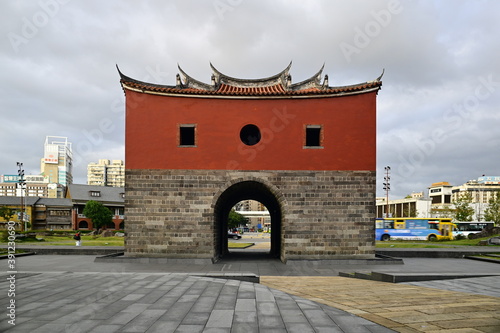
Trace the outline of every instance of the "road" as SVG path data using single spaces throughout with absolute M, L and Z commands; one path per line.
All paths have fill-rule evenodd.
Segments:
M 240 243 L 255 243 L 255 245 L 245 249 L 240 249 L 237 251 L 254 252 L 256 251 L 261 252 L 266 252 L 270 250 L 270 234 L 268 233 L 247 232 L 242 234 L 242 238 L 238 240 L 234 240 L 232 239 L 228 240 L 229 242 Z M 229 251 L 234 252 L 234 248 Z

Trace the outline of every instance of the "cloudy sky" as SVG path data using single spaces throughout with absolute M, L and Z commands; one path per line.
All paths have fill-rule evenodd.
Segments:
M 116 63 L 127 76 L 156 83 L 174 85 L 178 64 L 190 75 L 204 82 L 210 82 L 210 62 L 225 74 L 242 78 L 260 78 L 277 74 L 293 60 L 291 72 L 293 83 L 311 77 L 323 65 L 331 86 L 354 84 L 375 79 L 385 69 L 382 88 L 378 96 L 378 142 L 377 147 L 378 195 L 383 195 L 382 182 L 385 166 L 391 166 L 391 198 L 399 198 L 413 192 L 426 190 L 433 182 L 444 181 L 457 185 L 484 175 L 500 176 L 500 9 L 500 1 L 469 1 L 447 0 L 436 1 L 228 0 L 131 1 L 99 0 L 0 1 L 0 174 L 17 174 L 16 161 L 23 161 L 27 174 L 39 174 L 44 141 L 47 135 L 68 137 L 73 146 L 76 183 L 86 183 L 86 165 L 99 159 L 124 159 L 124 95 L 120 87 Z

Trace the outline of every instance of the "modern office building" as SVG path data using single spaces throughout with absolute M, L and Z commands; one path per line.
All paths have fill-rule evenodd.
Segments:
M 88 164 L 87 171 L 87 185 L 101 186 L 122 187 L 126 186 L 125 185 L 125 166 L 123 160 L 114 160 L 100 159 L 97 163 L 93 162 Z
M 66 137 L 52 136 L 47 136 L 44 145 L 44 156 L 41 160 L 41 174 L 49 178 L 49 183 L 53 183 L 60 184 L 64 186 L 67 186 L 73 182 L 72 167 L 73 169 L 72 152 L 72 145 Z
M 425 198 L 423 196 L 423 192 L 416 192 L 418 193 L 413 193 L 409 196 L 405 198 L 391 200 L 387 203 L 387 197 L 377 197 L 376 201 L 377 211 L 376 218 L 381 218 L 386 216 L 386 212 L 388 212 L 388 217 L 417 217 L 426 218 L 430 217 L 431 203 L 431 199 Z

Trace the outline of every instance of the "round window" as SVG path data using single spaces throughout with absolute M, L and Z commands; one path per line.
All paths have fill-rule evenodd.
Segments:
M 250 124 L 248 124 L 243 127 L 240 132 L 240 138 L 243 143 L 250 146 L 257 144 L 261 139 L 261 134 L 259 129 L 256 125 Z

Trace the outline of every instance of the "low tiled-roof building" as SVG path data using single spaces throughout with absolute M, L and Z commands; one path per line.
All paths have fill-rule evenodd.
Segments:
M 72 184 L 67 187 L 66 198 L 70 199 L 73 203 L 74 209 L 73 213 L 74 229 L 91 229 L 93 228 L 91 219 L 88 218 L 83 215 L 83 211 L 87 202 L 91 200 L 98 201 L 113 212 L 114 216 L 112 225 L 107 226 L 107 228 L 118 229 L 123 229 L 124 213 L 124 198 L 125 192 L 123 187 L 115 187 L 97 186 L 76 184 Z
M 61 229 L 73 229 L 72 217 L 73 205 L 72 201 L 70 199 L 60 198 L 40 198 L 35 204 L 35 210 L 33 220 L 32 229 L 39 229 L 54 230 Z
M 34 207 L 35 203 L 39 200 L 39 197 L 22 197 L 24 198 L 13 196 L 0 196 L 0 207 L 4 206 L 12 209 L 14 214 L 10 220 L 16 222 L 16 228 L 21 229 L 25 228 L 21 224 L 21 213 L 23 211 L 24 221 L 31 224 L 33 220 L 33 215 Z M 9 222 L 0 217 L 0 225 L 5 229 L 5 222 Z
M 24 212 L 24 220 L 32 226 L 27 229 L 37 230 L 62 229 L 71 230 L 73 225 L 72 220 L 72 215 L 73 205 L 71 200 L 59 198 L 43 198 L 30 196 L 21 198 L 21 197 L 2 196 L 0 199 L 0 206 L 4 206 L 12 208 L 15 212 L 15 216 L 11 219 L 16 222 L 20 221 L 21 208 Z M 22 229 L 18 222 L 17 228 Z M 1 217 L 0 222 L 5 222 Z

